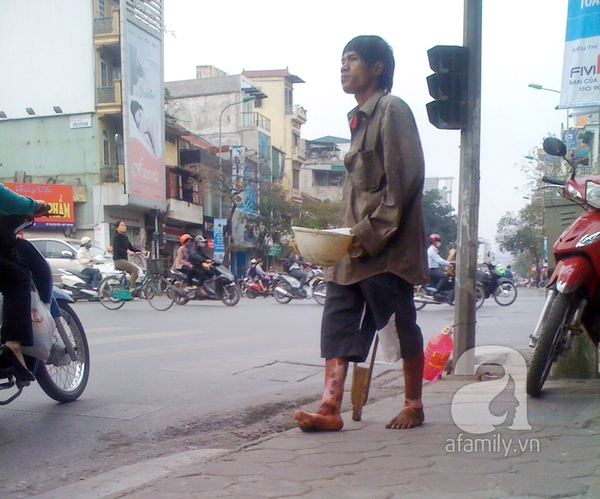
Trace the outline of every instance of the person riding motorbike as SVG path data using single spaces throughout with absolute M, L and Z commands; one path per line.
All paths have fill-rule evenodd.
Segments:
M 195 273 L 199 283 L 200 293 L 204 295 L 208 294 L 204 286 L 203 288 L 205 280 L 212 278 L 215 274 L 212 268 L 214 262 L 204 251 L 206 244 L 206 239 L 201 235 L 194 236 L 194 242 L 190 251 L 189 262 L 193 265 Z
M 287 262 L 283 265 L 288 274 L 289 275 L 297 279 L 300 283 L 300 288 L 304 291 L 304 286 L 309 278 L 309 274 L 303 270 L 309 263 L 304 261 L 298 254 L 293 251 L 288 255 Z
M 430 280 L 430 285 L 436 288 L 436 295 L 440 295 L 440 292 L 448 282 L 448 273 L 440 268 L 441 267 L 447 268 L 452 267 L 453 263 L 442 258 L 439 254 L 439 248 L 441 245 L 441 235 L 433 233 L 429 237 L 430 245 L 427 251 Z M 437 299 L 439 296 L 433 296 Z
M 99 270 L 94 267 L 94 259 L 90 251 L 89 251 L 92 245 L 92 240 L 88 237 L 83 237 L 81 240 L 81 246 L 77 253 L 77 259 L 79 264 L 83 266 L 81 273 L 90 277 L 90 287 L 96 291 L 101 280 L 101 274 Z
M 2 320 L 0 354 L 0 367 L 8 365 L 12 367 L 18 388 L 29 385 L 36 377 L 26 366 L 21 347 L 33 345 L 33 335 L 31 313 L 31 281 L 29 272 L 15 261 L 14 253 L 15 245 L 13 234 L 4 233 L 0 235 L 0 291 L 3 295 Z M 0 184 L 0 214 L 9 215 L 27 214 L 32 216 L 37 215 L 43 215 L 48 213 L 48 205 L 43 201 L 20 195 Z
M 184 234 L 180 236 L 180 245 L 177 250 L 175 259 L 173 263 L 173 268 L 181 272 L 187 276 L 187 286 L 193 286 L 192 281 L 193 277 L 198 277 L 198 275 L 189 259 L 193 243 L 193 237 L 189 234 Z
M 261 260 L 253 259 L 250 260 L 250 267 L 247 273 L 248 277 L 254 282 L 258 282 L 263 292 L 266 292 L 268 288 L 269 280 L 267 275 L 262 268 L 260 264 Z

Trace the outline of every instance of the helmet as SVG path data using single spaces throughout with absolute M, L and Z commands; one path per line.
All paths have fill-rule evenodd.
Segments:
M 180 244 L 184 244 L 185 243 L 189 240 L 193 238 L 192 237 L 190 234 L 184 234 L 180 236 Z
M 200 243 L 205 243 L 206 241 L 206 240 L 202 235 L 198 235 L 194 237 L 194 241 Z
M 437 242 L 441 242 L 441 236 L 438 234 L 437 234 L 434 233 L 429 236 L 429 240 L 431 244 L 433 244 Z
M 92 241 L 90 237 L 89 237 L 86 236 L 81 239 L 81 246 L 90 245 Z
M 257 264 L 257 260 L 253 258 L 253 259 L 250 260 L 250 264 Z

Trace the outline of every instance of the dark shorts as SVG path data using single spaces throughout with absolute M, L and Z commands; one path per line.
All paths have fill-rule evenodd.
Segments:
M 394 316 L 400 342 L 402 358 L 410 358 L 423 351 L 423 339 L 421 331 L 416 322 L 416 314 L 413 298 L 414 286 L 392 273 L 384 273 L 347 286 L 328 282 L 327 291 L 321 330 L 321 357 L 326 358 L 347 358 L 352 362 L 364 362 L 367 358 L 375 332 L 383 329 Z

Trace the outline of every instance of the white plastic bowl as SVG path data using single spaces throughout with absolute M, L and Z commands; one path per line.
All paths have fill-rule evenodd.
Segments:
M 328 229 L 322 230 L 299 227 L 292 227 L 294 234 L 296 246 L 301 255 L 309 262 L 322 266 L 329 266 L 336 265 L 346 254 L 352 242 L 353 236 L 350 232 L 350 228 Z

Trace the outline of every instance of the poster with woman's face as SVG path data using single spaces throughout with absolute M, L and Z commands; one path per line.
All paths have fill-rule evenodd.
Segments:
M 163 98 L 161 94 L 160 41 L 131 23 L 127 23 L 127 57 L 128 83 L 127 87 L 128 104 L 124 112 L 129 114 L 129 135 L 128 140 L 129 150 L 130 188 L 131 194 L 139 197 L 161 201 L 164 196 L 164 185 L 162 168 L 163 160 L 164 131 L 162 127 Z

